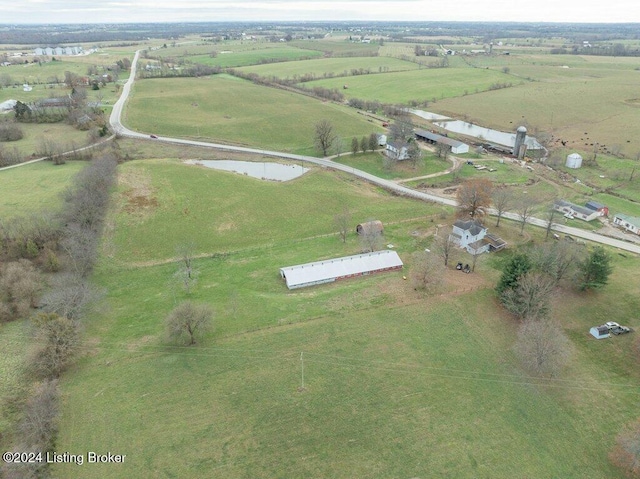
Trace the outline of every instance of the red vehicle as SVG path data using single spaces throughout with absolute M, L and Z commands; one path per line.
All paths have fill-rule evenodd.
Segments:
M 383 123 L 382 124 L 383 127 L 388 127 L 389 125 L 389 123 L 385 122 Z

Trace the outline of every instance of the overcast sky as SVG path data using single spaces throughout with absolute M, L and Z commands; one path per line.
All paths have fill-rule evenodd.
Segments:
M 326 20 L 339 20 L 470 21 L 584 22 L 640 22 L 640 3 L 636 0 L 456 0 L 302 0 L 130 0 L 0 0 L 0 24 L 9 23 L 104 23 L 201 21 Z

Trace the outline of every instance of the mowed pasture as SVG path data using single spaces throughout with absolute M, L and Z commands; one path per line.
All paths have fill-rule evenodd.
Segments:
M 517 324 L 498 307 L 492 290 L 500 257 L 482 257 L 477 273 L 469 276 L 450 270 L 442 296 L 419 295 L 401 275 L 411 273 L 411 252 L 424 249 L 438 221 L 439 207 L 387 195 L 376 188 L 336 173 L 317 170 L 289 183 L 264 182 L 239 175 L 191 167 L 167 159 L 120 164 L 120 185 L 115 193 L 103 257 L 93 279 L 108 292 L 94 318 L 87 325 L 84 356 L 62 380 L 63 401 L 57 451 L 107 451 L 128 456 L 123 464 L 93 465 L 55 464 L 53 477 L 280 477 L 511 477 L 622 478 L 606 459 L 616 433 L 637 414 L 638 372 L 626 365 L 632 335 L 603 342 L 589 339 L 588 327 L 606 311 L 608 320 L 624 320 L 638 305 L 637 284 L 630 281 L 638 266 L 636 258 L 618 259 L 612 285 L 592 295 L 567 294 L 559 304 L 561 323 L 573 340 L 574 358 L 565 374 L 557 378 L 534 378 L 521 371 L 512 349 Z M 386 240 L 395 244 L 406 265 L 406 270 L 289 292 L 277 271 L 282 266 L 355 252 L 359 246 L 353 232 L 345 245 L 337 236 L 330 216 L 346 203 L 358 215 L 384 219 Z M 166 344 L 161 320 L 174 305 L 187 297 L 175 284 L 176 263 L 164 262 L 186 238 L 194 241 L 205 256 L 194 261 L 198 276 L 192 299 L 210 304 L 216 311 L 215 328 L 192 348 Z M 160 219 L 187 215 L 193 230 L 179 232 Z M 142 254 L 136 243 L 149 236 L 156 244 L 151 256 Z M 157 202 L 131 201 L 135 190 L 155 195 Z M 216 233 L 198 231 L 209 222 L 223 226 Z M 225 224 L 222 211 L 236 221 L 235 227 Z M 626 294 L 631 299 L 621 307 L 615 298 Z M 244 241 L 227 254 L 219 254 L 236 241 Z M 122 241 L 117 235 L 136 237 L 134 242 Z M 278 211 L 265 221 L 265 210 Z
M 75 161 L 69 161 L 63 165 L 54 165 L 50 162 L 45 161 L 0 171 L 0 219 L 6 220 L 15 217 L 22 216 L 43 211 L 52 211 L 54 205 L 60 201 L 59 196 L 69 185 L 72 177 L 79 172 L 86 163 Z
M 117 257 L 137 262 L 160 261 L 175 258 L 177 244 L 193 241 L 201 254 L 220 254 L 260 246 L 296 242 L 305 238 L 337 232 L 333 218 L 346 207 L 350 209 L 356 224 L 378 215 L 384 222 L 425 216 L 431 211 L 430 206 L 422 203 L 408 204 L 381 190 L 370 194 L 371 188 L 344 174 L 338 175 L 317 167 L 296 180 L 283 183 L 260 180 L 229 172 L 224 172 L 167 160 L 148 160 L 144 162 L 128 163 L 120 168 L 118 208 L 121 212 L 114 226 L 113 241 L 115 249 L 123 252 Z M 234 193 L 222 197 L 213 191 L 202 196 L 184 195 L 189 190 L 206 192 L 208 188 Z M 169 238 L 176 238 L 176 243 L 158 241 L 154 231 L 164 230 Z M 217 198 L 210 201 L 205 198 Z
M 217 66 L 225 68 L 232 67 L 239 67 L 249 65 L 307 59 L 322 56 L 321 52 L 313 50 L 307 50 L 283 46 L 278 48 L 270 48 L 258 47 L 248 50 L 240 50 L 236 51 L 221 49 L 214 57 L 210 54 L 206 55 L 196 55 L 188 57 L 190 61 L 211 66 Z
M 585 60 L 581 57 L 556 59 L 554 55 L 548 55 L 545 64 L 506 65 L 515 76 L 509 74 L 514 87 L 456 98 L 447 98 L 429 106 L 433 111 L 447 115 L 465 116 L 485 126 L 509 131 L 524 121 L 531 128 L 552 133 L 555 138 L 567 140 L 567 147 L 581 151 L 592 151 L 595 143 L 610 149 L 615 148 L 627 156 L 634 156 L 640 149 L 640 113 L 637 88 L 640 59 L 622 59 L 619 64 L 601 57 Z M 518 82 L 518 78 L 531 78 L 536 80 Z M 547 62 L 557 62 L 554 66 Z
M 127 106 L 125 123 L 133 129 L 161 135 L 205 139 L 273 150 L 317 155 L 314 145 L 315 125 L 321 120 L 325 119 L 331 122 L 337 135 L 345 139 L 344 149 L 353 136 L 359 137 L 383 131 L 346 106 L 319 100 L 283 90 L 256 85 L 248 81 L 225 75 L 217 75 L 204 78 L 142 80 L 136 83 L 133 94 Z
M 348 90 L 341 90 L 347 98 L 356 98 L 366 100 L 377 100 L 384 103 L 401 104 L 407 104 L 412 101 L 438 102 L 443 99 L 453 97 L 460 97 L 480 91 L 488 90 L 493 83 L 513 81 L 510 77 L 498 71 L 467 68 L 426 68 L 405 72 L 393 72 L 377 75 L 364 75 L 348 78 Z M 346 81 L 342 78 L 332 78 L 303 83 L 305 87 L 310 88 L 317 86 L 332 89 L 341 89 Z
M 240 71 L 255 73 L 261 76 L 274 77 L 282 79 L 292 79 L 306 75 L 311 75 L 315 77 L 332 76 L 350 76 L 355 71 L 365 71 L 371 73 L 381 73 L 386 72 L 415 70 L 419 68 L 417 64 L 394 58 L 386 57 L 361 57 L 359 58 L 330 58 L 251 66 L 241 68 Z

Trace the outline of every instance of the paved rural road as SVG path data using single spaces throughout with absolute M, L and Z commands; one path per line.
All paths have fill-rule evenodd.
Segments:
M 383 179 L 363 171 L 325 159 L 266 150 L 166 137 L 159 137 L 153 141 L 212 148 L 225 151 L 249 153 L 258 154 L 271 157 L 311 163 L 327 168 L 346 172 L 382 187 L 399 195 L 456 207 L 458 202 L 449 198 L 445 198 L 407 188 L 393 181 Z M 124 86 L 122 94 L 114 106 L 109 120 L 113 131 L 117 134 L 124 137 L 149 139 L 150 135 L 133 131 L 122 125 L 121 120 L 123 109 L 135 80 L 135 74 L 140 51 L 136 51 L 131 67 L 131 74 Z M 640 246 L 580 229 L 554 224 L 552 229 L 572 236 L 604 244 L 635 253 L 640 254 Z M 526 222 L 541 227 L 546 227 L 548 222 L 535 218 L 529 218 Z M 514 213 L 504 213 L 503 217 L 513 220 L 520 221 L 520 216 Z M 495 214 L 495 210 L 490 210 L 490 214 Z

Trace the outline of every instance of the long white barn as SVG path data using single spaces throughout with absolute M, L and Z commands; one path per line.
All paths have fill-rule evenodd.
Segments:
M 401 269 L 403 264 L 396 251 L 388 250 L 374 252 L 327 260 L 287 267 L 280 268 L 281 277 L 285 280 L 288 288 L 293 289 L 332 282 L 338 279 L 366 275 L 374 273 Z

